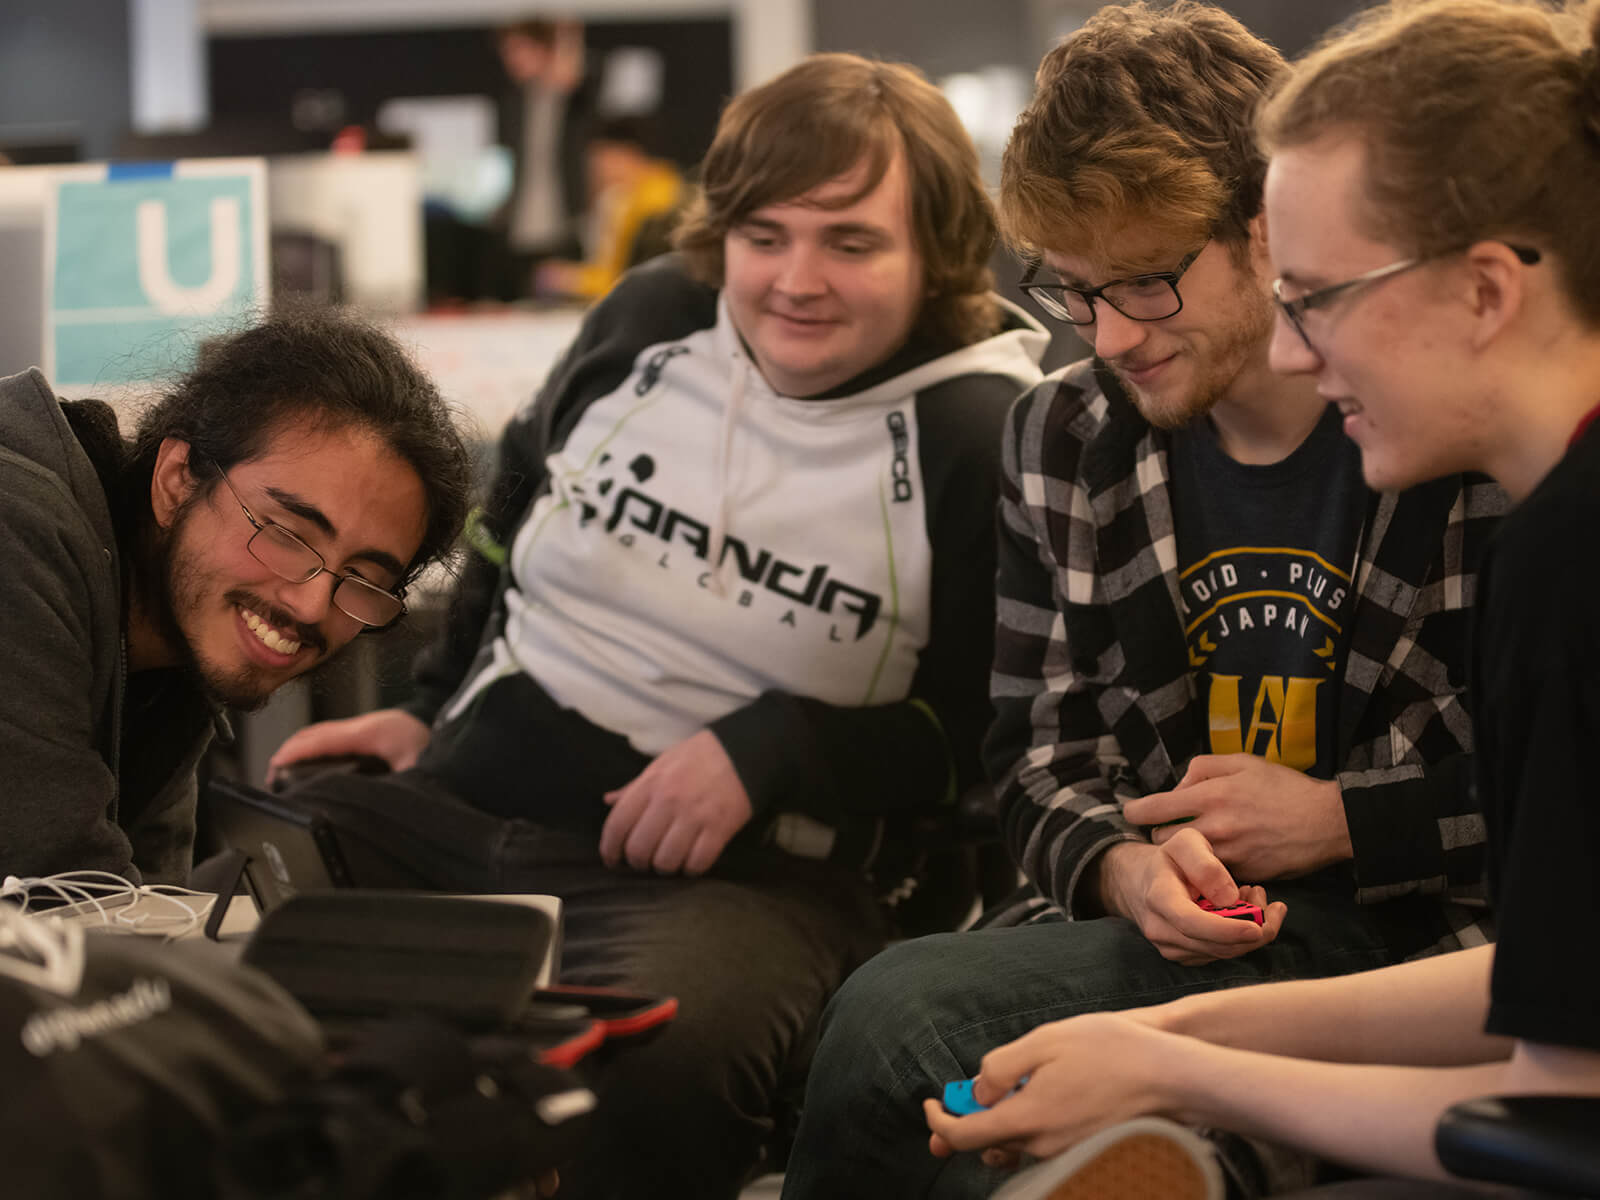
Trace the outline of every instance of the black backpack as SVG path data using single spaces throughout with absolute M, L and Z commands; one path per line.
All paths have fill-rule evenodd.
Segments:
M 0 901 L 0 1171 L 5 1197 L 21 1200 L 290 1200 L 301 1197 L 438 1197 L 444 1200 L 484 1200 L 536 1179 L 573 1152 L 589 1121 L 595 1097 L 567 1071 L 539 1060 L 549 1036 L 502 1030 L 476 1034 L 439 1019 L 392 1017 L 345 1029 L 333 1053 L 318 1022 L 283 988 L 213 943 L 113 935 L 18 913 Z

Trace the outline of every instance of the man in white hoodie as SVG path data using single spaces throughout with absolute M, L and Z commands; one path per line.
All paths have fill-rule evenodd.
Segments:
M 994 224 L 970 141 L 944 98 L 913 70 L 842 55 L 817 56 L 729 104 L 702 170 L 702 192 L 677 237 L 681 253 L 632 273 L 597 307 L 535 402 L 512 422 L 447 634 L 419 663 L 417 695 L 405 707 L 306 730 L 283 748 L 274 764 L 330 753 L 370 752 L 407 771 L 392 781 L 329 784 L 454 795 L 510 824 L 499 882 L 566 898 L 565 979 L 669 991 L 681 1000 L 678 1020 L 650 1045 L 618 1056 L 601 1080 L 605 1133 L 564 1179 L 564 1195 L 734 1195 L 772 1130 L 771 1096 L 835 986 L 890 933 L 877 899 L 909 876 L 903 830 L 941 815 L 979 773 L 978 746 L 986 721 L 1000 427 L 1009 403 L 1036 379 L 1043 330 L 989 293 Z

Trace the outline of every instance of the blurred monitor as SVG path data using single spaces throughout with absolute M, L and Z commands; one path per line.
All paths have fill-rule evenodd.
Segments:
M 468 223 L 484 223 L 505 204 L 512 190 L 512 162 L 509 152 L 497 143 L 497 114 L 493 102 L 483 95 L 400 97 L 386 101 L 378 110 L 377 127 L 384 133 L 406 137 L 419 158 L 424 202 Z
M 298 130 L 288 124 L 265 118 L 232 118 L 214 121 L 204 129 L 177 133 L 148 133 L 128 132 L 119 140 L 114 157 L 120 160 L 171 161 L 180 159 L 295 154 L 325 150 L 329 141 L 326 135 Z
M 290 299 L 321 304 L 336 304 L 342 302 L 344 286 L 340 247 L 336 242 L 309 232 L 275 228 L 270 233 L 271 289 L 274 302 Z
M 81 161 L 81 144 L 75 139 L 49 140 L 9 139 L 0 129 L 0 162 L 19 166 L 56 165 Z
M 0 322 L 0 377 L 43 363 L 45 206 L 51 193 L 54 172 L 51 166 L 19 166 L 0 170 L 0 301 L 7 318 Z
M 416 152 L 407 150 L 274 156 L 267 160 L 268 217 L 274 231 L 314 236 L 336 249 L 336 259 L 320 258 L 314 244 L 301 262 L 314 274 L 302 278 L 314 290 L 319 286 L 314 273 L 329 267 L 338 275 L 338 294 L 346 301 L 373 312 L 398 313 L 416 311 L 423 295 L 423 205 L 421 168 Z

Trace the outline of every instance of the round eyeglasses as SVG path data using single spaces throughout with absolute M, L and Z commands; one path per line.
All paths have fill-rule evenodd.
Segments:
M 281 578 L 296 584 L 308 582 L 325 571 L 337 579 L 331 597 L 332 602 L 340 611 L 373 630 L 380 630 L 394 624 L 407 610 L 402 591 L 390 592 L 352 573 L 340 573 L 329 568 L 320 553 L 285 528 L 270 521 L 258 521 L 243 502 L 224 471 L 217 466 L 218 473 L 255 531 L 246 543 L 246 548 L 253 558 Z
M 1058 282 L 1034 282 L 1040 264 L 1039 259 L 1032 262 L 1019 283 L 1019 289 L 1029 296 L 1052 318 L 1074 325 L 1086 325 L 1095 323 L 1094 300 L 1100 299 L 1128 319 L 1144 322 L 1163 320 L 1177 314 L 1184 307 L 1177 283 L 1210 242 L 1205 243 L 1184 257 L 1173 271 L 1148 273 L 1112 281 L 1095 288 L 1080 288 Z

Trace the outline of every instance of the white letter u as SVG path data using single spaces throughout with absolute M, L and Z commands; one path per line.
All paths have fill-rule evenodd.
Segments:
M 178 284 L 171 278 L 168 259 L 166 206 L 159 200 L 147 200 L 139 203 L 136 213 L 139 281 L 144 292 L 159 311 L 168 316 L 206 314 L 217 310 L 236 288 L 241 273 L 241 226 L 239 201 L 232 197 L 216 197 L 210 201 L 210 243 L 211 275 L 203 284 L 191 287 Z

